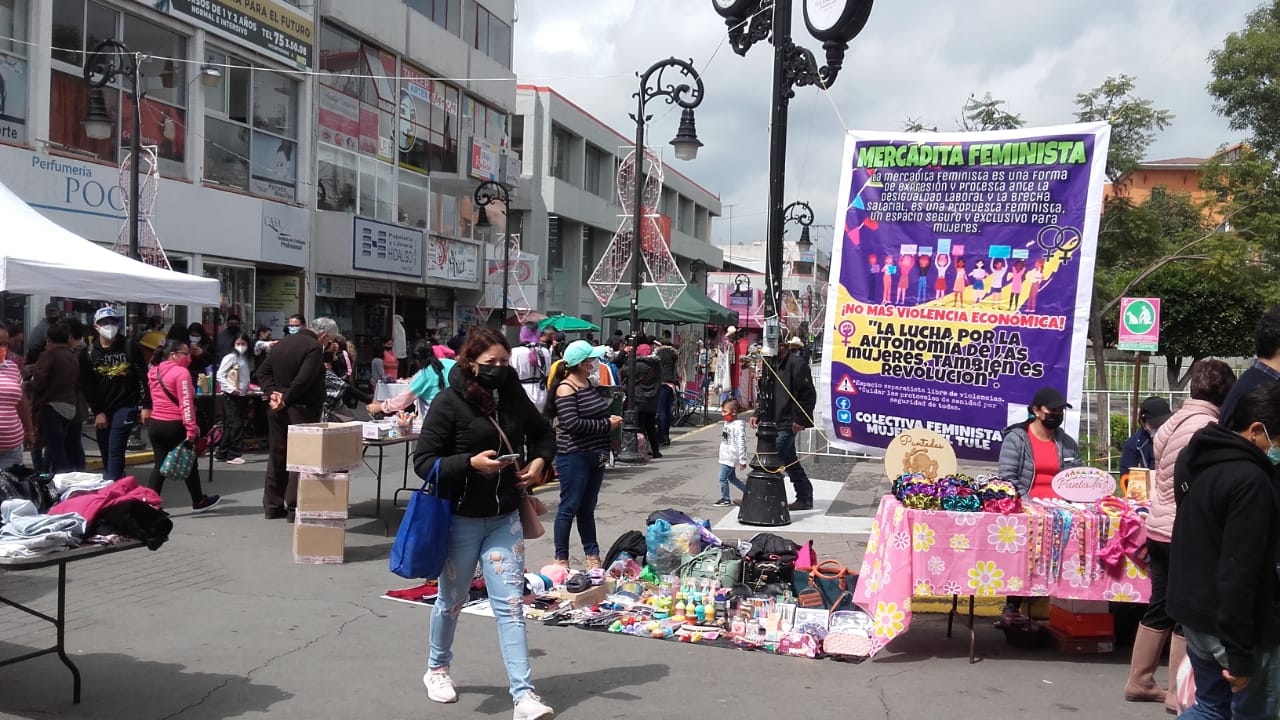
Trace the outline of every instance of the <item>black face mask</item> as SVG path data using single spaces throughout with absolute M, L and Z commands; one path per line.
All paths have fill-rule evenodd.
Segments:
M 1064 419 L 1064 415 L 1060 412 L 1050 412 L 1041 420 L 1042 424 L 1049 430 L 1055 430 L 1062 426 Z
M 505 383 L 511 370 L 508 366 L 482 365 L 476 367 L 477 382 L 482 387 L 491 390 L 497 389 Z

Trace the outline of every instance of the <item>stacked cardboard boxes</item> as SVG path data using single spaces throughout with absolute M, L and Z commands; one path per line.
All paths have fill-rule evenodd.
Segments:
M 1115 645 L 1114 617 L 1110 614 L 1108 602 L 1102 601 L 1069 600 L 1054 598 L 1050 608 L 1049 627 L 1055 646 L 1060 653 L 1075 655 L 1110 653 Z
M 287 443 L 287 469 L 299 473 L 297 506 L 294 529 L 293 550 L 295 562 L 317 564 L 342 563 L 344 558 L 346 519 L 348 515 L 350 470 L 360 464 L 363 445 L 361 423 L 317 423 L 290 426 Z

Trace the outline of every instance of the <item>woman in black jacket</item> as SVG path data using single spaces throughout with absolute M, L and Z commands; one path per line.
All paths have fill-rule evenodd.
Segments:
M 659 436 L 657 422 L 661 369 L 657 358 L 652 356 L 651 345 L 641 344 L 633 348 L 637 355 L 636 360 L 635 398 L 630 402 L 637 412 L 640 427 L 648 442 L 650 454 L 654 458 L 662 457 L 659 447 Z M 621 368 L 622 379 L 626 382 L 630 367 L 629 363 Z
M 1167 613 L 1183 625 L 1196 686 L 1196 704 L 1183 718 L 1275 718 L 1277 709 L 1277 655 L 1280 650 L 1280 493 L 1274 467 L 1280 460 L 1280 383 L 1270 383 L 1241 398 L 1227 426 L 1211 424 L 1197 433 L 1178 458 L 1174 477 L 1177 511 L 1170 550 Z
M 458 616 L 467 599 L 474 568 L 480 562 L 494 614 L 517 719 L 538 720 L 551 717 L 552 711 L 533 693 L 522 604 L 524 581 L 524 539 L 519 513 L 520 500 L 527 488 L 539 482 L 554 455 L 555 437 L 548 422 L 527 397 L 509 363 L 510 345 L 497 331 L 481 328 L 468 333 L 449 379 L 449 387 L 438 394 L 430 406 L 414 456 L 416 474 L 426 478 L 436 469 L 442 494 L 451 500 L 453 512 L 447 560 L 432 615 L 428 670 L 423 678 L 430 700 L 447 703 L 458 700 L 449 671 Z M 523 451 L 524 464 L 499 457 Z

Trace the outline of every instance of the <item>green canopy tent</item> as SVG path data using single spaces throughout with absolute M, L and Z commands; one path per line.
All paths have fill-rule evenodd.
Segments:
M 562 315 L 558 315 L 545 318 L 545 319 L 539 322 L 539 330 L 544 330 L 551 329 L 564 332 L 597 332 L 601 329 L 596 325 L 580 318 L 572 316 Z
M 717 303 L 695 288 L 687 288 L 669 309 L 664 306 L 654 286 L 641 288 L 638 307 L 640 321 L 675 325 L 688 323 L 718 325 L 735 325 L 739 323 L 738 313 Z M 630 319 L 630 288 L 621 289 L 601 314 L 605 319 Z

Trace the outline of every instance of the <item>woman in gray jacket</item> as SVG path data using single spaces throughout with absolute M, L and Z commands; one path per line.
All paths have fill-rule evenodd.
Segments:
M 1055 387 L 1043 387 L 1036 392 L 1028 409 L 1032 417 L 1025 422 L 1006 428 L 999 458 L 999 477 L 1013 483 L 1023 498 L 1055 498 L 1051 480 L 1061 470 L 1076 467 L 1081 463 L 1077 442 L 1061 428 L 1064 418 L 1064 410 L 1072 407 Z M 1022 597 L 1009 596 L 1002 617 L 997 626 L 1002 627 L 1019 617 Z

